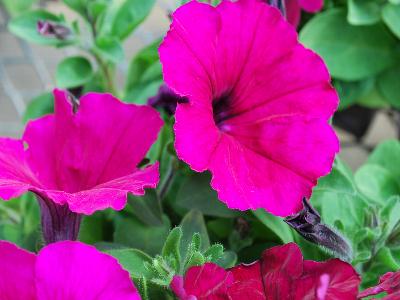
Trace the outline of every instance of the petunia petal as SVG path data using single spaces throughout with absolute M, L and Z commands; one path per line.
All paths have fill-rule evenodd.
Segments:
M 175 128 L 176 139 L 175 144 L 178 156 L 196 171 L 210 170 L 213 175 L 211 186 L 217 190 L 219 198 L 230 207 L 243 210 L 247 209 L 264 208 L 275 215 L 284 216 L 292 214 L 301 208 L 302 197 L 309 197 L 318 178 L 329 171 L 338 148 L 337 138 L 327 122 L 338 105 L 338 96 L 330 84 L 330 76 L 321 58 L 298 43 L 297 35 L 293 27 L 285 22 L 278 10 L 260 1 L 243 0 L 239 1 L 224 1 L 216 7 L 192 1 L 175 12 L 171 28 L 160 48 L 160 55 L 166 81 L 172 89 L 189 98 L 189 103 L 178 105 Z
M 164 79 L 169 86 L 179 94 L 183 96 L 190 96 L 199 99 L 207 100 L 212 96 L 211 92 L 214 79 L 212 71 L 213 65 L 213 54 L 215 51 L 215 36 L 218 32 L 220 27 L 220 21 L 219 16 L 215 9 L 209 5 L 195 1 L 192 1 L 187 4 L 182 6 L 173 13 L 173 21 L 169 32 L 160 46 L 159 50 L 160 58 L 163 63 L 163 69 Z
M 34 254 L 19 248 L 13 244 L 5 241 L 0 241 L 0 300 L 36 300 L 36 294 L 34 276 L 35 264 L 36 258 Z
M 261 275 L 260 263 L 258 261 L 254 263 L 249 265 L 239 265 L 229 270 L 233 274 L 234 282 L 228 289 L 229 300 L 265 300 L 265 295 Z
M 228 207 L 242 210 L 251 209 L 263 208 L 272 213 L 279 216 L 285 216 L 293 214 L 302 208 L 301 197 L 308 197 L 311 193 L 311 188 L 315 183 L 274 161 L 248 148 L 232 137 L 227 135 L 222 135 L 221 141 L 215 151 L 210 164 L 210 169 L 213 176 L 212 178 L 211 185 L 218 193 L 220 200 L 226 203 Z
M 144 157 L 151 145 L 155 140 L 162 125 L 162 121 L 157 112 L 151 107 L 124 104 L 117 99 L 108 94 L 89 93 L 80 99 L 79 109 L 75 113 L 66 91 L 55 90 L 55 113 L 30 122 L 26 128 L 23 139 L 29 145 L 26 153 L 28 163 L 42 185 L 32 187 L 31 190 L 52 200 L 61 205 L 68 203 L 72 211 L 80 213 L 90 214 L 97 210 L 112 207 L 119 210 L 125 205 L 127 192 L 142 195 L 144 187 L 155 187 L 158 182 L 158 165 L 142 170 L 138 170 L 137 165 Z
M 132 282 L 127 271 L 123 270 L 119 263 L 115 259 L 108 255 L 101 253 L 93 247 L 77 242 L 65 241 L 51 244 L 41 250 L 37 257 L 36 270 L 36 282 L 38 297 L 41 300 L 107 300 L 111 299 L 130 300 L 140 300 L 140 296 Z
M 286 15 L 287 21 L 295 27 L 297 27 L 300 21 L 301 13 L 301 9 L 298 0 L 285 0 Z
M 22 194 L 30 188 L 32 184 L 37 184 L 36 179 L 26 162 L 26 154 L 24 148 L 23 141 L 6 138 L 0 138 L 0 198 L 6 200 L 20 196 Z
M 187 271 L 185 275 L 184 288 L 187 294 L 195 296 L 199 300 L 220 300 L 224 299 L 227 292 L 228 287 L 233 283 L 233 276 L 230 272 L 225 270 L 217 265 L 212 263 L 206 263 L 205 265 L 192 267 Z
M 360 282 L 360 278 L 351 265 L 338 259 L 332 259 L 325 262 L 304 261 L 304 270 L 302 278 L 296 285 L 296 300 L 310 299 L 325 300 L 352 300 L 356 299 Z
M 298 0 L 301 8 L 308 12 L 313 13 L 320 11 L 322 9 L 324 2 L 323 0 Z
M 45 195 L 48 198 L 61 205 L 68 204 L 71 211 L 88 215 L 92 214 L 96 211 L 108 208 L 112 208 L 115 210 L 119 210 L 123 209 L 127 201 L 127 194 L 131 193 L 135 195 L 142 195 L 145 193 L 144 188 L 154 188 L 157 186 L 159 179 L 159 165 L 157 163 L 141 170 L 137 170 L 132 174 L 109 181 L 96 186 L 91 189 L 74 193 L 67 193 L 62 191 L 50 190 L 42 190 L 34 189 L 36 193 Z
M 285 245 L 271 248 L 263 252 L 261 264 L 261 272 L 265 290 L 266 300 L 293 300 L 295 296 L 293 289 L 297 280 L 301 277 L 303 270 L 303 256 L 298 246 L 294 243 L 290 243 Z

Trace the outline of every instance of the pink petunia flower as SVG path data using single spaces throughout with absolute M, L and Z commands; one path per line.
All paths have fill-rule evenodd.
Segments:
M 123 269 L 116 259 L 106 254 L 100 252 L 94 247 L 78 242 L 67 241 L 54 243 L 43 248 L 38 255 L 19 248 L 13 244 L 5 241 L 0 241 L 0 300 L 7 300 L 108 300 L 112 299 L 125 300 L 140 300 L 141 298 L 130 278 L 129 273 Z
M 351 265 L 338 259 L 332 259 L 325 262 L 319 262 L 304 260 L 300 250 L 296 244 L 290 243 L 285 245 L 274 247 L 264 251 L 260 260 L 250 265 L 239 265 L 227 271 L 217 265 L 210 263 L 189 269 L 184 278 L 175 275 L 170 287 L 181 300 L 219 299 L 240 300 L 356 300 L 360 278 Z
M 302 209 L 302 197 L 309 197 L 318 178 L 329 173 L 336 153 L 339 149 L 338 139 L 327 121 L 338 106 L 338 97 L 330 82 L 330 77 L 325 65 L 319 56 L 299 44 L 294 28 L 285 21 L 277 9 L 257 0 L 240 0 L 233 2 L 226 0 L 216 7 L 193 1 L 181 7 L 174 13 L 171 27 L 159 49 L 165 81 L 177 94 L 188 98 L 189 103 L 179 103 L 175 114 L 176 122 L 174 127 L 176 138 L 175 145 L 178 156 L 194 170 L 199 172 L 210 170 L 212 174 L 211 186 L 217 191 L 220 200 L 226 203 L 229 208 L 241 210 L 263 208 L 279 217 L 291 215 Z
M 386 300 L 396 300 L 400 299 L 400 271 L 395 272 L 389 272 L 385 274 L 380 277 L 378 285 L 367 289 L 363 291 L 359 294 L 357 299 L 362 299 L 371 296 L 380 294 L 386 292 L 387 294 L 386 296 L 379 299 Z
M 301 10 L 303 10 L 310 13 L 315 13 L 321 10 L 323 6 L 324 2 L 323 0 L 285 0 L 286 13 L 286 17 L 289 23 L 290 23 L 294 26 L 297 27 L 300 21 L 301 14 Z
M 125 205 L 128 192 L 143 196 L 145 187 L 155 188 L 159 179 L 158 164 L 151 165 L 143 169 L 137 167 L 156 138 L 162 124 L 159 114 L 151 107 L 123 103 L 109 94 L 89 93 L 80 99 L 79 108 L 76 101 L 72 104 L 66 91 L 54 90 L 55 113 L 27 123 L 22 139 L 18 140 L 0 137 L 0 198 L 7 200 L 18 196 L 27 191 L 32 191 L 38 196 L 42 214 L 43 233 L 47 243 L 65 239 L 76 239 L 81 214 L 91 214 L 96 211 L 110 207 L 120 211 Z

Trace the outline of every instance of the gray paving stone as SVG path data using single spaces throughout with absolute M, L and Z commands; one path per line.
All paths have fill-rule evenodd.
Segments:
M 32 91 L 41 90 L 43 87 L 37 72 L 33 66 L 29 64 L 14 64 L 10 65 L 6 65 L 5 67 L 7 75 L 10 80 L 17 91 Z
M 9 58 L 21 57 L 25 56 L 21 48 L 18 40 L 11 34 L 7 32 L 0 32 L 0 59 L 5 60 Z
M 147 18 L 140 26 L 141 30 L 142 29 L 150 36 L 154 39 L 161 37 L 165 35 L 169 27 L 170 23 L 166 10 L 162 8 L 158 5 L 155 5 L 149 16 Z
M 0 122 L 2 123 L 19 121 L 19 117 L 18 113 L 11 100 L 6 94 L 2 86 L 0 86 Z
M 397 134 L 394 126 L 391 122 L 388 116 L 383 112 L 378 112 L 373 121 L 364 139 L 364 143 L 371 146 L 374 146 L 385 140 L 390 139 L 396 139 Z
M 349 146 L 347 147 L 342 147 L 340 153 L 339 152 L 339 157 L 347 163 L 353 171 L 357 170 L 366 160 L 368 156 L 368 152 L 362 148 L 358 146 Z

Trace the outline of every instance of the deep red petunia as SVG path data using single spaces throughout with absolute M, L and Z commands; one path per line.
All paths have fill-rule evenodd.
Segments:
M 400 299 L 400 271 L 396 272 L 389 272 L 381 276 L 379 280 L 379 284 L 377 286 L 369 288 L 365 290 L 358 295 L 358 299 L 362 299 L 371 296 L 380 294 L 386 291 L 387 295 L 379 299 L 386 300 L 396 300 Z
M 332 115 L 338 104 L 337 94 L 330 84 L 330 77 L 323 61 L 316 54 L 300 45 L 294 28 L 285 21 L 278 10 L 258 0 L 241 0 L 234 2 L 226 0 L 216 7 L 193 1 L 181 7 L 174 13 L 171 27 L 159 49 L 165 81 L 177 94 L 188 98 L 189 103 L 179 103 L 175 114 L 176 122 L 174 127 L 176 138 L 175 145 L 178 156 L 194 170 L 199 172 L 210 170 L 212 174 L 211 186 L 217 191 L 219 199 L 227 204 L 229 208 L 241 210 L 263 208 L 276 215 L 288 216 L 302 209 L 302 197 L 309 197 L 318 178 L 329 173 L 336 153 L 339 149 L 338 139 L 327 121 Z
M 210 263 L 197 267 L 190 268 L 184 278 L 175 276 L 173 283 L 181 289 L 175 288 L 171 285 L 174 292 L 181 300 L 208 299 L 254 300 L 356 300 L 360 278 L 351 265 L 338 259 L 332 259 L 325 262 L 317 262 L 304 260 L 300 250 L 296 244 L 292 243 L 282 246 L 278 246 L 264 251 L 260 260 L 250 265 L 239 265 L 226 271 L 222 268 Z M 212 278 L 224 278 L 224 280 L 209 280 Z M 215 298 L 204 298 L 204 295 L 212 296 Z

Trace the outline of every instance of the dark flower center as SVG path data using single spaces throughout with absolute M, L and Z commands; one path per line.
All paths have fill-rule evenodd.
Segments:
M 230 118 L 231 94 L 230 92 L 226 92 L 221 95 L 221 96 L 214 98 L 212 102 L 213 114 L 213 118 L 215 123 L 218 128 L 222 130 L 224 121 Z

